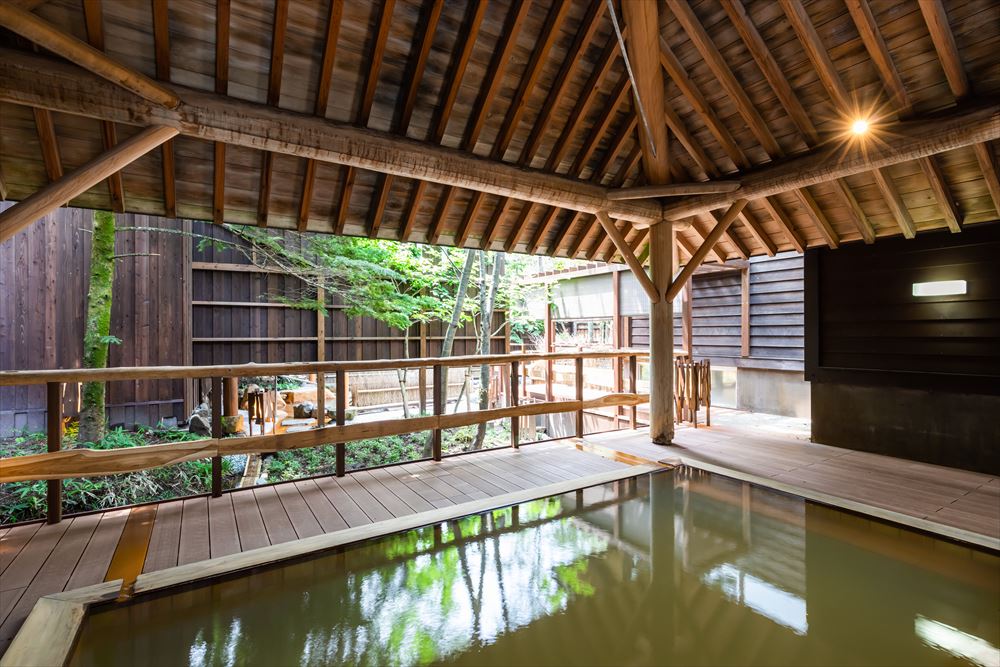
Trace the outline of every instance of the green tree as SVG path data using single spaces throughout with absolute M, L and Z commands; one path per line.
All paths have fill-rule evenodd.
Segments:
M 110 335 L 110 326 L 115 255 L 114 251 L 116 226 L 114 214 L 107 211 L 94 211 L 93 233 L 89 283 L 86 307 L 87 311 L 84 334 L 83 364 L 84 368 L 103 368 L 107 366 L 109 344 L 119 341 Z M 79 442 L 100 442 L 106 434 L 105 396 L 105 382 L 88 382 L 83 385 L 79 423 Z

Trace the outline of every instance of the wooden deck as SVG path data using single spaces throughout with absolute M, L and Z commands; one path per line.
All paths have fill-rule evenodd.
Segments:
M 342 478 L 326 477 L 238 490 L 216 498 L 201 497 L 75 517 L 54 525 L 36 523 L 0 530 L 0 654 L 5 650 L 39 596 L 119 578 L 131 581 L 139 574 L 433 509 L 627 467 L 627 464 L 577 450 L 567 440 L 444 459 L 441 463 L 421 462 L 349 474 Z
M 626 430 L 585 437 L 584 446 L 594 451 L 611 450 L 645 461 L 704 463 L 777 481 L 939 524 L 1000 539 L 1000 477 L 808 442 L 809 432 L 805 421 L 727 410 L 713 410 L 712 428 L 679 428 L 672 446 L 653 445 L 645 430 Z

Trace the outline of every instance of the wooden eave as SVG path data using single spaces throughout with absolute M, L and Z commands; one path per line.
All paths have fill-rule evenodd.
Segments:
M 361 126 L 610 187 L 645 184 L 636 150 L 640 126 L 608 13 L 579 2 L 496 0 L 484 5 L 433 0 L 232 1 L 160 0 L 149 3 L 49 0 L 21 5 L 62 32 L 99 47 L 107 56 L 159 82 Z M 862 109 L 874 109 L 886 125 L 1000 97 L 1000 3 L 995 0 L 922 0 L 926 5 L 855 0 L 699 0 L 683 6 L 660 2 L 665 118 L 650 119 L 670 126 L 668 154 L 672 181 L 734 180 L 773 162 L 812 152 L 847 122 L 842 90 Z M 622 260 L 593 215 L 458 188 L 242 146 L 221 144 L 181 134 L 70 201 L 70 205 L 223 222 L 602 260 Z M 943 229 L 996 220 L 1000 217 L 997 148 L 994 140 L 757 200 L 752 200 L 707 257 L 714 261 Z M 21 200 L 140 131 L 137 126 L 0 101 L 0 170 L 10 200 Z M 683 257 L 699 247 L 725 206 L 678 232 Z M 32 53 L 37 47 L 13 32 L 0 28 L 0 47 Z M 623 227 L 625 241 L 642 257 L 649 233 Z M 517 28 L 504 59 L 495 57 L 512 25 Z M 227 16 L 229 30 L 220 30 L 216 18 Z

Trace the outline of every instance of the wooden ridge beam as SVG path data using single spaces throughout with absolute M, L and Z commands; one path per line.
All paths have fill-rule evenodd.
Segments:
M 729 208 L 718 223 L 707 236 L 705 240 L 692 256 L 690 260 L 672 282 L 666 292 L 666 301 L 672 302 L 697 268 L 701 265 L 706 255 L 726 230 L 735 220 L 747 203 L 747 199 L 737 199 Z
M 176 108 L 181 101 L 176 93 L 144 75 L 113 60 L 100 51 L 82 41 L 63 32 L 34 14 L 11 3 L 0 3 L 0 25 L 90 71 L 126 89 L 155 104 L 170 109 Z
M 89 44 L 99 51 L 104 52 L 104 36 L 102 0 L 91 0 L 83 4 L 85 28 Z M 109 191 L 112 207 L 115 212 L 124 212 L 124 189 L 121 172 L 117 172 L 109 177 L 108 181 Z M 104 150 L 109 150 L 117 143 L 116 130 L 115 124 L 107 121 L 102 121 L 102 139 Z M 154 2 L 154 22 L 157 8 Z
M 606 211 L 597 211 L 596 218 L 618 250 L 640 285 L 647 295 L 652 303 L 658 303 L 661 297 L 652 281 L 639 262 L 616 224 L 608 215 Z
M 230 0 L 218 0 L 216 5 L 215 54 L 215 66 L 214 89 L 216 94 L 223 96 L 228 95 L 229 45 L 231 9 Z M 213 223 L 222 224 L 225 219 L 225 183 L 226 161 L 226 143 L 222 141 L 214 141 L 213 150 Z
M 0 242 L 5 241 L 22 229 L 58 208 L 140 157 L 178 134 L 177 129 L 165 126 L 151 126 L 58 180 L 35 192 L 16 205 L 0 213 Z
M 317 95 L 313 113 L 319 117 L 325 117 L 328 104 L 340 27 L 343 13 L 343 0 L 331 0 L 327 23 L 324 47 L 317 87 Z M 317 161 L 312 158 L 307 158 L 306 170 L 303 181 L 303 186 L 300 199 L 297 231 L 307 231 L 314 189 Z

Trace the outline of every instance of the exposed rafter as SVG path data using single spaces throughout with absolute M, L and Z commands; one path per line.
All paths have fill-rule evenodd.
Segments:
M 280 102 L 280 98 L 285 46 L 285 38 L 288 18 L 289 0 L 276 0 L 272 26 L 271 52 L 268 78 L 267 101 L 268 105 L 278 107 Z M 267 227 L 273 171 L 274 153 L 264 150 L 262 160 L 260 182 L 258 194 L 257 225 Z
M 152 0 L 154 41 L 156 76 L 159 80 L 169 82 L 171 77 L 170 62 L 169 17 L 168 0 Z M 172 141 L 167 141 L 161 147 L 161 159 L 165 215 L 170 218 L 176 217 L 176 188 L 174 146 Z M 90 3 L 84 2 L 85 11 Z M 106 141 L 105 148 L 111 148 Z M 112 131 L 114 126 L 110 124 Z
M 216 94 L 222 96 L 228 95 L 229 50 L 231 8 L 229 0 L 218 0 L 216 7 L 215 54 L 215 72 L 214 89 Z M 213 155 L 213 223 L 222 224 L 225 219 L 225 184 L 226 162 L 226 143 L 222 141 L 215 141 Z

